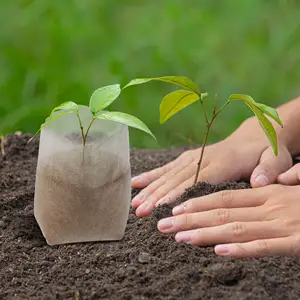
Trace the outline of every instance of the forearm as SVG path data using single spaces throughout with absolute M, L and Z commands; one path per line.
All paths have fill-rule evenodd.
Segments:
M 300 154 L 300 97 L 298 97 L 293 100 L 277 108 L 278 113 L 283 124 L 283 129 L 276 123 L 272 122 L 275 128 L 278 135 L 278 139 L 285 145 L 293 156 Z
M 269 118 L 273 125 L 277 133 L 278 139 L 280 143 L 284 144 L 293 156 L 300 154 L 300 97 L 299 97 L 277 108 L 277 111 L 283 124 L 283 128 L 274 121 Z M 236 132 L 232 134 L 232 137 L 244 138 L 255 141 L 264 139 L 267 143 L 267 140 L 260 126 L 256 117 L 251 117 L 244 122 Z

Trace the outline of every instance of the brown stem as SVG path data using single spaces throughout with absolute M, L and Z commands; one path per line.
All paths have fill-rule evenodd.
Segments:
M 215 97 L 212 118 L 210 122 L 207 122 L 206 132 L 202 146 L 200 157 L 199 161 L 198 161 L 196 173 L 194 183 L 195 184 L 197 183 L 204 155 L 204 151 L 207 143 L 207 139 L 209 134 L 210 129 L 215 119 L 219 114 L 230 102 L 229 99 L 217 112 L 217 94 Z M 207 115 L 206 118 L 207 120 Z
M 216 114 L 217 104 L 218 95 L 216 93 L 214 99 L 214 103 L 213 114 L 215 115 Z
M 209 122 L 208 119 L 208 118 L 204 105 L 203 101 L 202 100 L 200 101 L 204 112 L 206 123 L 208 127 Z
M 203 159 L 205 148 L 207 143 L 207 139 L 209 134 L 210 128 L 212 124 L 213 118 L 212 121 L 207 125 L 206 132 L 202 146 L 200 158 L 198 162 L 197 167 L 194 183 L 195 184 L 196 184 L 198 179 L 201 166 Z
M 202 163 L 204 155 L 205 148 L 206 146 L 209 133 L 211 127 L 215 119 L 218 114 L 216 111 L 216 102 L 214 105 L 212 118 L 210 122 L 207 121 L 206 131 L 202 146 L 201 152 L 199 160 L 197 164 L 197 168 L 195 177 L 194 184 L 196 184 L 198 180 L 199 175 Z
M 4 157 L 5 155 L 5 150 L 4 143 L 5 139 L 4 136 L 0 136 L 1 146 L 0 145 L 1 149 L 1 153 Z

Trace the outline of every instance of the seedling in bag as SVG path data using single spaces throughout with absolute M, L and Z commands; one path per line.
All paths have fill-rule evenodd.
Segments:
M 105 110 L 111 103 L 117 99 L 121 91 L 119 84 L 102 87 L 91 95 L 89 106 L 78 105 L 74 102 L 65 102 L 54 109 L 41 127 L 40 143 L 36 177 L 34 205 L 34 215 L 49 245 L 94 241 L 120 240 L 123 236 L 128 218 L 131 198 L 131 172 L 129 154 L 129 141 L 128 126 L 136 128 L 145 132 L 154 137 L 148 127 L 140 120 L 133 116 L 120 112 L 114 112 Z
M 270 117 L 282 126 L 282 123 L 276 110 L 273 108 L 255 101 L 251 96 L 242 94 L 232 94 L 223 106 L 218 109 L 216 98 L 215 99 L 211 117 L 209 117 L 205 109 L 205 99 L 208 95 L 208 93 L 202 93 L 199 87 L 190 79 L 186 77 L 176 76 L 163 76 L 165 77 L 149 78 L 139 78 L 131 81 L 124 87 L 126 88 L 130 86 L 137 85 L 153 81 L 159 81 L 171 83 L 181 87 L 183 89 L 176 90 L 166 95 L 163 99 L 160 105 L 160 123 L 163 124 L 170 118 L 177 113 L 197 101 L 201 102 L 206 123 L 206 130 L 198 163 L 194 181 L 194 185 L 197 182 L 201 168 L 201 166 L 207 141 L 211 127 L 216 118 L 227 105 L 234 101 L 242 101 L 249 107 L 258 119 L 260 125 L 268 139 L 273 149 L 275 155 L 278 155 L 278 148 L 276 131 L 271 123 L 266 116 Z

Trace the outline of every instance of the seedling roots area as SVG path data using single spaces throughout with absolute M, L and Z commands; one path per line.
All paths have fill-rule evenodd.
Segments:
M 5 138 L 4 142 L 5 156 L 0 154 L 0 299 L 77 299 L 185 299 L 300 299 L 300 259 L 283 257 L 243 260 L 217 257 L 211 247 L 200 248 L 174 242 L 173 236 L 163 236 L 156 230 L 157 221 L 163 217 L 171 214 L 171 206 L 159 207 L 150 217 L 138 219 L 131 210 L 125 236 L 121 242 L 105 242 L 65 245 L 51 247 L 47 245 L 34 218 L 33 211 L 34 183 L 39 141 L 35 140 L 27 146 L 29 135 L 12 135 Z M 132 174 L 136 175 L 159 166 L 175 158 L 183 149 L 173 150 L 132 150 L 131 154 Z M 200 184 L 195 188 L 188 190 L 178 201 L 226 189 L 247 188 L 247 183 L 231 183 L 217 186 Z

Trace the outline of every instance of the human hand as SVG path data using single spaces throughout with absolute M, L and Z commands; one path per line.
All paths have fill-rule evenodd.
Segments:
M 173 208 L 173 216 L 159 221 L 158 228 L 164 234 L 177 233 L 175 237 L 177 242 L 184 242 L 199 246 L 216 245 L 215 252 L 218 255 L 244 258 L 249 257 L 258 257 L 272 255 L 277 255 L 296 256 L 300 255 L 300 186 L 294 186 L 290 187 L 279 185 L 271 185 L 255 189 L 238 190 L 232 191 L 228 190 L 208 195 L 203 197 L 191 199 Z
M 284 173 L 280 174 L 277 179 L 278 182 L 285 185 L 299 185 L 300 183 L 300 163 L 298 163 Z
M 229 138 L 216 144 L 208 146 L 206 149 L 203 162 L 198 181 L 206 181 L 212 184 L 217 184 L 223 181 L 240 180 L 250 180 L 253 187 L 264 186 L 275 182 L 278 175 L 287 170 L 292 166 L 292 158 L 285 146 L 279 143 L 279 155 L 275 157 L 271 145 L 269 147 L 265 138 L 257 138 L 255 133 L 254 137 L 243 129 L 238 131 Z M 200 149 L 186 151 L 180 157 L 168 164 L 162 167 L 140 175 L 132 180 L 132 188 L 144 188 L 132 201 L 132 207 L 136 209 L 136 215 L 140 217 L 150 214 L 153 208 L 159 205 L 172 202 L 193 184 L 196 169 L 200 154 Z

